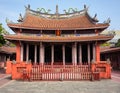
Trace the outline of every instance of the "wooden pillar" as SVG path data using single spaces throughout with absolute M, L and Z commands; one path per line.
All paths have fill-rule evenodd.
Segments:
M 17 42 L 16 45 L 16 62 L 20 62 L 21 60 L 21 51 L 20 42 Z
M 29 61 L 29 44 L 26 44 L 26 61 Z
M 51 61 L 53 65 L 54 62 L 54 45 L 52 45 L 51 48 Z
M 77 65 L 77 43 L 75 41 L 75 65 Z
M 82 64 L 82 47 L 80 43 L 79 46 L 79 64 Z
M 44 47 L 41 41 L 40 43 L 40 64 L 44 64 Z
M 90 63 L 90 44 L 88 44 L 88 63 Z
M 75 42 L 73 46 L 72 44 L 72 62 L 75 66 L 77 63 L 77 43 Z
M 74 45 L 72 45 L 72 64 L 74 64 Z
M 25 45 L 21 44 L 21 60 L 23 63 L 23 52 L 24 46 Z
M 65 65 L 65 45 L 63 43 L 62 49 L 63 53 L 62 51 L 63 55 L 63 65 Z
M 94 43 L 93 45 L 93 61 L 96 61 L 96 49 L 94 48 L 96 48 Z
M 100 62 L 100 44 L 97 43 L 96 46 L 96 61 L 99 62 Z
M 34 57 L 34 61 L 36 65 L 37 62 L 37 45 L 35 45 Z

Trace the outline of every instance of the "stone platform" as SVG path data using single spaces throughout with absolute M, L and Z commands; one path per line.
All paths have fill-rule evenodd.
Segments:
M 119 93 L 120 91 L 120 82 L 118 82 L 111 80 L 105 80 L 90 82 L 92 81 L 45 81 L 28 82 L 18 81 L 12 80 L 12 81 L 4 86 L 3 85 L 0 89 L 0 93 Z

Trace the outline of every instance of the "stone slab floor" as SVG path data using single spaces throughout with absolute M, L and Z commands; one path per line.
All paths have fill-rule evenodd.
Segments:
M 90 82 L 92 81 L 35 81 L 37 82 L 17 81 L 13 80 L 11 81 L 7 84 L 4 84 L 6 85 L 0 87 L 0 93 L 120 93 L 120 82 L 118 82 L 111 80 L 105 80 Z

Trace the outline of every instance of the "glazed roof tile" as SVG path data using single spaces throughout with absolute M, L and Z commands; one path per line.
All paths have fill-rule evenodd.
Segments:
M 115 47 L 111 48 L 103 48 L 101 49 L 101 53 L 109 53 L 116 52 L 120 51 L 120 47 Z
M 16 47 L 3 46 L 1 47 L 0 48 L 0 52 L 3 53 L 9 54 L 16 53 Z
M 30 35 L 25 35 L 19 34 L 21 35 L 9 35 L 5 36 L 5 39 L 13 41 L 16 40 L 25 41 L 29 41 L 44 42 L 77 42 L 92 41 L 99 41 L 103 40 L 104 41 L 112 39 L 114 36 L 103 35 L 91 36 L 44 36 Z
M 52 18 L 52 16 L 56 15 L 54 14 L 55 15 L 51 15 L 51 17 L 47 17 L 47 15 L 39 14 L 39 15 L 35 13 L 31 13 L 30 10 L 26 12 L 25 17 L 24 17 L 22 22 L 16 23 L 8 23 L 8 26 L 12 28 L 18 28 L 31 29 L 46 30 L 68 30 L 83 29 L 97 29 L 102 28 L 104 29 L 108 27 L 109 25 L 109 23 L 96 23 L 89 15 L 86 11 L 82 11 L 82 14 L 81 12 L 72 14 L 72 17 L 71 14 L 65 16 L 69 16 L 67 17 L 60 17 L 63 15 L 59 15 L 59 18 Z

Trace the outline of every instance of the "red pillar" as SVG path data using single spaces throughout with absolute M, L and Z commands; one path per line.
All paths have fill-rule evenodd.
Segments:
M 20 62 L 21 57 L 21 53 L 20 42 L 17 42 L 16 45 L 16 62 Z
M 100 62 L 100 44 L 97 43 L 96 46 L 96 62 Z

